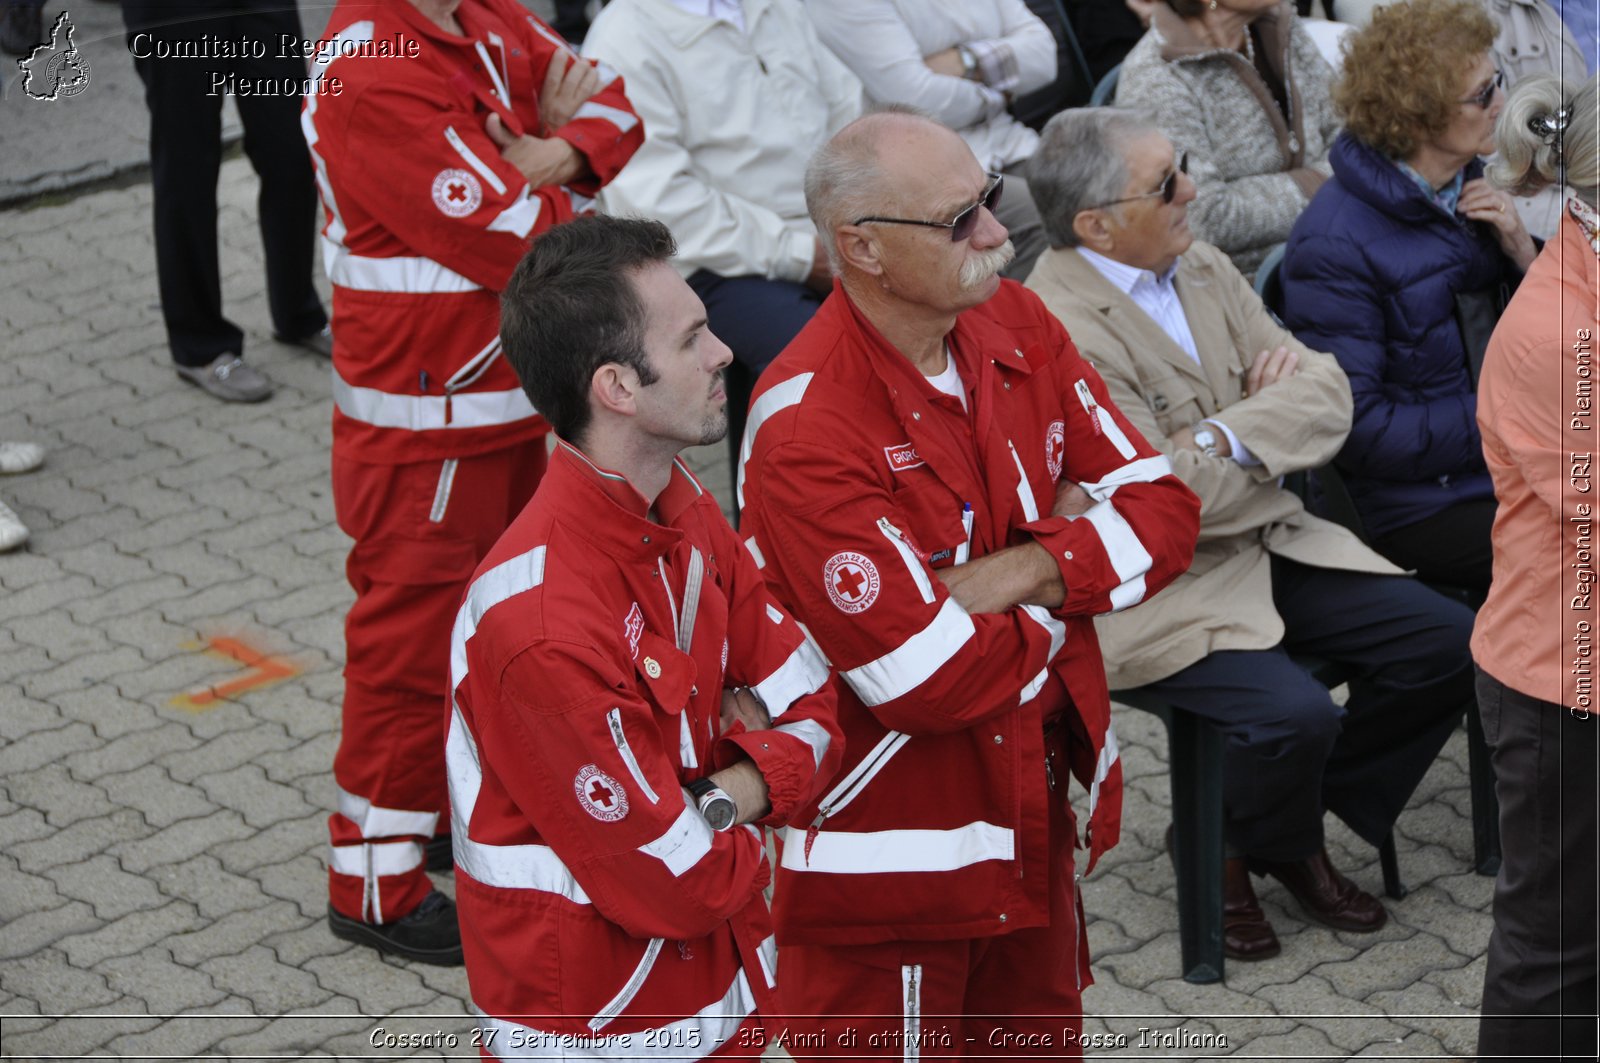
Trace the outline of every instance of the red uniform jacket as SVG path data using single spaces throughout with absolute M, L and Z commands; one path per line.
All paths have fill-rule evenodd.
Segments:
M 748 754 L 769 784 L 772 812 L 763 825 L 782 825 L 835 772 L 841 755 L 834 689 L 826 665 L 772 596 L 713 499 L 680 464 L 649 520 L 645 502 L 622 477 L 601 471 L 563 443 L 530 505 L 486 558 L 469 588 L 452 636 L 453 712 L 446 744 L 455 838 L 457 896 L 471 992 L 486 1039 L 493 1034 L 501 1048 L 587 1048 L 614 1058 L 694 1057 L 737 1043 L 739 1028 L 770 999 L 774 970 L 770 917 L 763 896 L 770 868 L 761 832 L 749 826 L 713 833 L 680 786 Z M 772 730 L 720 732 L 721 690 L 734 684 L 754 687 L 773 718 Z
M 1057 717 L 1075 733 L 1074 770 L 1090 789 L 1090 852 L 1115 842 L 1120 777 L 1103 668 L 1091 616 L 1145 601 L 1188 566 L 1198 532 L 1198 501 L 1157 453 L 1107 401 L 1103 383 L 1035 295 L 1008 281 L 990 301 L 960 315 L 949 339 L 972 413 L 934 388 L 866 322 L 840 287 L 759 381 L 748 422 L 740 484 L 744 534 L 769 583 L 841 674 L 840 719 L 847 739 L 843 776 L 785 830 L 775 904 L 780 940 L 822 945 L 985 936 L 1047 922 L 1045 860 L 1065 839 L 1047 839 L 1048 782 L 1042 728 Z M 1018 606 L 997 614 L 968 614 L 935 575 L 949 565 L 1031 539 L 1056 559 L 1068 593 L 1060 610 Z M 1071 519 L 1050 515 L 1058 479 L 1078 481 L 1098 502 L 1088 513 Z
M 455 13 L 467 35 L 456 38 L 433 25 L 408 0 L 343 0 L 329 19 L 329 45 L 314 70 L 328 88 L 307 95 L 302 118 L 325 209 L 324 262 L 333 287 L 335 442 L 348 457 L 377 464 L 459 457 L 512 445 L 546 431 L 500 353 L 498 295 L 534 236 L 588 208 L 589 198 L 617 173 L 643 141 L 643 127 L 624 95 L 622 79 L 602 69 L 608 83 L 553 135 L 566 140 L 587 159 L 594 176 L 574 186 L 531 188 L 484 131 L 488 115 L 497 113 L 512 132 L 551 135 L 540 126 L 537 94 L 550 64 L 574 55 L 560 37 L 513 0 L 465 0 Z

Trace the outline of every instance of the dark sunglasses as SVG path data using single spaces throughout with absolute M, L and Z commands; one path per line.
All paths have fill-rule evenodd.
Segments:
M 880 223 L 899 224 L 950 229 L 952 242 L 961 242 L 970 237 L 977 224 L 979 207 L 986 208 L 992 213 L 997 205 L 1003 189 L 1003 175 L 989 173 L 987 183 L 980 199 L 962 210 L 949 222 L 941 222 L 878 216 L 861 217 L 851 224 Z
M 1180 174 L 1187 175 L 1188 154 L 1186 150 L 1180 156 L 1177 168 L 1168 174 L 1157 190 L 1133 196 L 1125 197 L 1081 209 L 1101 209 L 1120 204 L 1160 196 L 1164 204 L 1171 204 L 1175 198 L 1178 177 Z
M 1492 101 L 1495 92 L 1504 85 L 1504 74 L 1497 68 L 1492 78 L 1474 95 L 1458 102 L 1464 104 L 1473 104 L 1482 109 L 1487 109 Z

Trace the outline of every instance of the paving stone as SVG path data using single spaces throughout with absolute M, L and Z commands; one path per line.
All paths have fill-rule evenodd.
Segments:
M 84 1013 L 49 1021 L 38 1029 L 13 1032 L 12 1023 L 7 1022 L 6 1052 L 16 1058 L 72 1058 L 86 1057 L 115 1039 L 128 1033 L 146 1030 L 160 1023 L 159 1019 L 128 1016 L 128 1006 L 119 1000 Z M 106 1016 L 97 1016 L 94 1011 L 106 1011 Z
M 74 779 L 63 765 L 56 763 L 32 771 L 15 773 L 5 783 L 12 800 L 44 811 L 49 825 L 57 828 L 69 826 L 82 819 L 102 817 L 116 810 L 103 789 Z
M 145 667 L 147 663 L 138 651 L 129 647 L 117 647 L 103 651 L 69 658 L 51 669 L 30 674 L 21 678 L 20 685 L 31 696 L 46 699 L 59 692 L 77 690 Z
M 76 935 L 91 931 L 100 926 L 100 922 L 88 905 L 81 902 L 73 901 L 56 907 L 33 910 L 8 922 L 0 930 L 0 959 L 8 960 L 29 955 Z
M 79 821 L 46 837 L 18 844 L 10 850 L 25 871 L 39 872 L 69 864 L 78 864 L 96 854 L 104 852 L 114 844 L 149 836 L 153 830 L 136 811 L 120 809 L 108 815 Z
M 104 589 L 125 583 L 137 582 L 154 574 L 150 562 L 138 556 L 119 551 L 112 543 L 104 542 L 58 553 L 54 555 L 65 570 L 87 576 Z
M 104 975 L 109 985 L 119 992 L 138 999 L 146 1005 L 151 1013 L 171 1015 L 193 1009 L 208 1008 L 228 996 L 216 986 L 208 975 L 194 967 L 176 963 L 168 949 L 157 943 L 134 953 L 102 960 L 92 968 Z
M 175 901 L 158 908 L 136 911 L 90 931 L 63 938 L 57 946 L 65 951 L 75 966 L 86 968 L 92 967 L 110 958 L 135 954 L 158 943 L 165 944 L 171 935 L 194 929 L 204 922 L 191 905 Z
M 209 957 L 235 954 L 260 941 L 266 934 L 301 918 L 292 905 L 282 902 L 271 902 L 265 906 L 231 913 L 198 930 L 169 937 L 164 943 L 179 963 L 198 965 Z
M 123 994 L 112 989 L 103 975 L 69 965 L 65 954 L 55 949 L 44 949 L 24 957 L 9 959 L 0 969 L 0 986 L 16 994 L 49 1003 L 53 1011 L 60 1013 L 80 1012 L 121 999 Z
M 316 975 L 319 984 L 330 990 L 355 999 L 364 1014 L 392 1014 L 405 1008 L 419 1006 L 434 998 L 436 994 L 425 986 L 419 977 L 404 962 L 384 957 L 374 964 L 374 951 L 363 946 L 352 945 L 343 953 L 310 959 L 302 966 Z
M 327 871 L 326 861 L 318 854 L 309 852 L 284 863 L 264 865 L 252 872 L 260 890 L 269 895 L 295 904 L 305 918 L 321 921 L 325 916 L 328 902 Z
M 1310 1020 L 1303 1020 L 1293 1031 L 1282 1034 L 1266 1034 L 1239 1045 L 1231 1046 L 1233 1055 L 1264 1060 L 1284 1060 L 1298 1058 L 1343 1058 L 1343 1052 Z
M 1432 934 L 1418 932 L 1405 939 L 1376 941 L 1352 959 L 1321 964 L 1316 969 L 1316 974 L 1328 980 L 1340 996 L 1362 999 L 1378 991 L 1404 988 L 1421 979 L 1423 975 L 1465 965 L 1466 958 L 1453 953 L 1443 940 Z
M 9 854 L 17 843 L 49 837 L 54 831 L 45 820 L 43 813 L 36 809 L 24 808 L 0 817 L 0 856 Z
M 271 903 L 273 898 L 256 879 L 236 875 L 224 869 L 215 856 L 203 853 L 187 860 L 150 869 L 146 874 L 166 896 L 186 901 L 194 906 L 207 920 L 215 920 L 231 913 L 259 908 Z
M 27 622 L 16 625 L 15 635 L 22 642 L 42 649 L 51 660 L 59 662 L 70 657 L 109 650 L 112 646 L 104 634 L 93 628 L 84 626 L 73 620 L 66 609 L 55 609 L 29 618 Z
M 6 925 L 30 912 L 51 910 L 66 904 L 69 898 L 64 897 L 50 878 L 22 871 L 13 857 L 0 847 L 0 902 L 0 940 L 4 940 Z
M 64 727 L 30 733 L 0 749 L 0 778 L 7 778 L 38 769 L 58 761 L 63 757 L 80 751 L 96 749 L 105 744 L 85 723 L 71 723 Z
M 382 1058 L 370 1044 L 371 1031 L 382 1021 L 350 1014 L 356 1008 L 348 997 L 332 997 L 318 1005 L 302 1009 L 295 1016 L 278 1018 L 250 1032 L 236 1032 L 215 1046 L 216 1052 L 248 1057 L 268 1057 L 293 1059 L 322 1057 L 322 1050 L 341 1059 Z
M 1429 973 L 1422 980 L 1436 987 L 1455 1003 L 1474 1010 L 1481 1007 L 1486 964 L 1486 957 L 1480 954 L 1465 966 Z
M 265 771 L 269 779 L 282 783 L 290 783 L 315 776 L 319 781 L 328 777 L 338 742 L 337 733 L 323 732 L 292 747 L 263 755 L 255 760 Z M 328 807 L 313 801 L 314 807 Z
M 299 820 L 278 823 L 235 842 L 212 846 L 210 850 L 229 870 L 239 874 L 248 874 L 265 865 L 284 863 L 327 844 L 327 812 L 318 812 Z
M 162 604 L 186 596 L 191 590 L 180 577 L 159 572 L 135 582 L 118 585 L 105 594 L 73 602 L 67 609 L 73 622 L 82 625 L 100 625 L 107 619 L 154 609 Z
M 269 780 L 260 765 L 252 763 L 228 771 L 199 776 L 194 785 L 201 787 L 216 805 L 233 808 L 240 813 L 251 826 L 261 829 L 285 820 L 302 818 L 314 811 L 298 789 Z
M 121 1035 L 108 1042 L 105 1047 L 110 1052 L 120 1058 L 170 1057 L 174 1056 L 198 1059 L 215 1053 L 220 1042 L 238 1031 L 238 1022 L 209 1017 L 174 1017 L 164 1019 L 141 1032 Z M 264 1020 L 250 1024 L 256 1026 L 266 1024 Z
M 108 855 L 100 854 L 80 863 L 48 870 L 43 874 L 53 881 L 62 894 L 89 903 L 100 920 L 109 922 L 135 911 L 158 909 L 169 901 L 148 878 L 126 872 Z
M 153 827 L 162 828 L 179 821 L 204 816 L 216 810 L 217 806 L 201 788 L 173 780 L 165 769 L 155 764 L 147 764 L 132 771 L 100 777 L 100 786 L 120 805 L 138 810 Z
M 256 945 L 239 954 L 214 958 L 197 964 L 216 984 L 251 1002 L 261 1014 L 276 1014 L 304 1010 L 331 998 L 334 994 L 320 985 L 310 972 L 279 963 L 273 950 L 261 945 Z
M 220 810 L 201 817 L 179 821 L 145 838 L 116 845 L 110 851 L 127 871 L 138 874 L 146 873 L 150 868 L 185 860 L 228 841 L 248 836 L 254 831 L 232 810 Z
M 99 684 L 80 690 L 65 691 L 52 695 L 50 700 L 63 718 L 88 723 L 97 735 L 108 742 L 137 731 L 147 731 L 161 726 L 168 721 L 157 714 L 149 707 L 123 697 L 113 685 Z
M 202 776 L 228 771 L 253 761 L 259 756 L 268 752 L 289 748 L 298 743 L 278 726 L 261 726 L 241 733 L 228 733 L 212 739 L 195 748 L 157 758 L 157 762 L 166 767 L 175 779 L 184 782 L 194 782 Z
M 262 944 L 273 950 L 279 963 L 294 967 L 304 967 L 310 959 L 344 954 L 352 948 L 350 944 L 333 936 L 326 923 L 326 876 L 325 871 L 319 882 L 323 889 L 323 902 L 320 916 L 315 916 L 313 921 L 297 929 L 280 931 L 264 938 Z
M 136 770 L 163 756 L 173 756 L 182 751 L 194 749 L 199 743 L 183 725 L 170 721 L 163 726 L 126 733 L 96 748 L 72 754 L 63 762 L 77 778 L 89 780 Z
M 5 706 L 4 720 L 0 722 L 0 750 L 10 743 L 37 732 L 56 730 L 66 725 L 70 721 L 53 702 L 30 697 L 14 684 L 0 683 L 0 703 Z M 12 662 L 24 654 L 36 655 L 41 666 L 49 663 L 41 650 L 31 648 L 25 651 L 18 651 L 0 656 L 0 674 L 15 675 L 21 670 L 12 667 Z

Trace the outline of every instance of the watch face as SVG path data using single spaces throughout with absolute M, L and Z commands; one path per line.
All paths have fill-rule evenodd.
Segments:
M 736 808 L 732 799 L 725 792 L 717 791 L 702 799 L 699 806 L 701 813 L 713 830 L 725 831 L 733 826 L 736 816 Z

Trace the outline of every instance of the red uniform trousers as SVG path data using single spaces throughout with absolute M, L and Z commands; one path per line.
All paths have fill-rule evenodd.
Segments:
M 433 836 L 441 815 L 448 816 L 444 753 L 449 685 L 450 632 L 467 585 L 476 566 L 531 497 L 546 467 L 546 439 L 542 437 L 506 449 L 464 458 L 389 465 L 359 462 L 334 454 L 332 465 L 333 499 L 339 526 L 356 541 L 347 561 L 347 575 L 357 597 L 346 618 L 346 657 L 342 733 L 334 764 L 340 811 L 331 816 L 330 902 L 344 915 L 372 923 L 392 922 L 412 912 L 432 888 L 425 872 L 422 845 Z
M 785 1048 L 798 1060 L 818 1058 L 895 1059 L 1005 1055 L 1081 1059 L 1082 989 L 1088 982 L 1088 950 L 1074 874 L 1074 818 L 1064 792 L 1052 791 L 1049 831 L 1052 849 L 1049 924 L 991 937 L 948 940 L 903 940 L 851 946 L 781 945 L 777 993 L 784 1017 L 769 1024 L 769 1030 L 786 1024 Z M 1051 754 L 1056 776 L 1064 787 L 1068 778 L 1065 759 L 1052 743 Z

